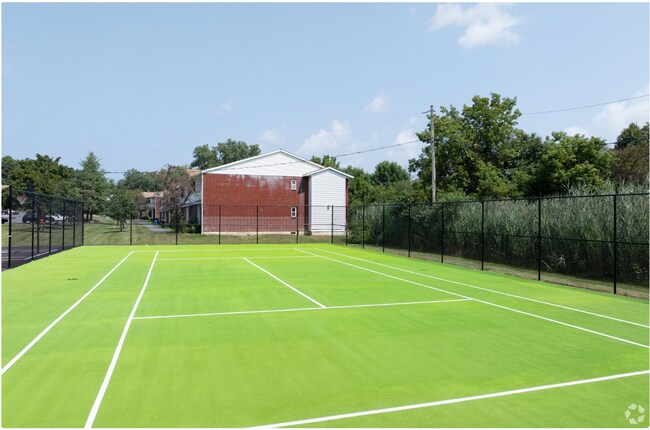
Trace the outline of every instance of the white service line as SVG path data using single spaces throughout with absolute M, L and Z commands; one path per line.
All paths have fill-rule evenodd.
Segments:
M 320 255 L 321 258 L 373 273 L 393 279 L 438 291 L 447 293 L 456 296 L 468 299 L 491 306 L 543 320 L 597 335 L 648 349 L 650 349 L 650 346 L 589 329 L 564 322 L 523 311 L 494 303 L 478 299 L 431 286 L 391 275 L 353 264 Z M 319 254 L 313 254 L 307 251 L 301 250 L 303 252 L 314 255 Z
M 315 256 L 305 255 L 298 255 L 294 256 L 257 256 L 235 257 L 204 257 L 172 258 L 159 258 L 158 261 L 175 261 L 198 260 L 241 260 L 242 258 L 247 259 L 303 259 L 316 258 Z
M 247 262 L 262 271 L 276 280 L 294 291 L 317 305 L 322 308 L 326 308 L 326 306 L 298 290 L 284 281 L 263 268 L 252 262 L 246 258 L 242 258 Z
M 408 405 L 358 412 L 308 419 L 258 426 L 251 428 L 275 428 L 310 424 L 329 421 L 395 412 L 445 405 L 508 396 L 540 391 L 607 381 L 650 374 L 650 370 L 640 371 L 606 376 L 588 379 L 572 381 L 560 383 L 499 392 L 473 396 Z
M 135 302 L 122 333 L 102 384 L 92 407 L 84 428 L 92 428 L 95 419 L 115 368 L 129 329 L 138 307 L 149 281 L 158 255 L 158 251 L 156 251 L 143 286 Z
M 365 262 L 384 267 L 399 271 L 424 277 L 449 283 L 498 294 L 538 303 L 546 305 L 586 314 L 619 322 L 646 328 L 650 328 L 650 326 L 618 318 L 566 306 L 526 297 L 516 295 L 499 291 L 447 279 L 431 275 L 416 272 L 360 258 L 323 249 L 316 248 L 316 250 L 356 260 Z
M 97 288 L 121 265 L 133 252 L 130 252 L 88 291 L 49 325 L 25 347 L 11 360 L 3 367 L 0 374 L 3 374 L 10 368 L 23 356 L 43 337 L 58 323 L 87 297 Z
M 312 308 L 297 308 L 266 310 L 242 311 L 220 312 L 211 313 L 191 314 L 163 315 L 159 316 L 149 316 L 135 317 L 134 320 L 161 319 L 177 318 L 196 317 L 214 316 L 235 315 L 260 314 L 267 313 L 277 313 L 318 310 L 319 311 L 337 309 L 376 307 L 398 306 L 441 303 L 469 301 L 471 299 L 450 299 L 448 300 L 422 301 L 416 302 L 387 303 L 335 306 Z

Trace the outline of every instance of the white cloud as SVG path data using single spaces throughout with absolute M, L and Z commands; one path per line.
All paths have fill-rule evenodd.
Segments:
M 465 32 L 458 40 L 458 45 L 465 49 L 470 49 L 480 46 L 500 43 L 515 44 L 519 42 L 520 36 L 511 29 L 521 23 L 522 19 L 512 15 L 506 10 L 504 4 L 483 3 L 466 8 L 458 4 L 440 4 L 431 22 L 429 31 L 437 31 L 449 26 L 459 26 L 465 28 Z
M 634 123 L 641 125 L 648 121 L 650 116 L 650 108 L 647 97 L 620 102 L 612 103 L 605 106 L 585 125 L 575 124 L 564 130 L 570 135 L 577 134 L 583 134 L 589 136 L 597 136 L 605 139 L 609 142 L 614 142 L 622 130 Z M 650 89 L 647 85 L 646 87 L 635 94 L 635 96 L 641 96 L 649 93 Z
M 418 141 L 418 142 L 411 143 L 392 148 L 388 152 L 387 157 L 388 161 L 393 161 L 398 163 L 408 169 L 408 159 L 416 158 L 421 151 L 422 143 Z M 399 132 L 394 141 L 395 144 L 401 144 L 418 140 L 414 130 L 409 128 Z
M 220 116 L 233 111 L 235 108 L 234 102 L 230 101 L 226 102 L 228 103 L 224 103 L 220 105 L 219 106 L 217 112 L 218 115 Z
M 282 126 L 264 130 L 261 130 L 259 134 L 259 138 L 262 142 L 277 146 L 285 141 L 284 136 L 283 138 L 282 132 L 286 125 L 282 125 Z
M 376 96 L 369 104 L 365 106 L 364 111 L 372 113 L 379 113 L 386 112 L 389 104 L 390 98 L 382 92 Z
M 349 125 L 341 121 L 334 119 L 331 124 L 331 128 L 327 130 L 321 129 L 307 138 L 299 149 L 299 153 L 309 157 L 313 155 L 322 154 L 336 155 L 331 152 L 348 146 L 351 132 Z

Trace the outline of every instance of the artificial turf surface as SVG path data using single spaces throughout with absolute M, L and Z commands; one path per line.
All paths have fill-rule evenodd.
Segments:
M 632 425 L 624 412 L 633 403 L 648 408 L 648 302 L 451 266 L 337 246 L 301 244 L 282 246 L 79 247 L 2 273 L 2 426 L 11 427 L 236 427 L 266 425 L 352 427 L 646 427 L 648 422 Z M 388 412 L 383 409 L 455 399 L 460 401 Z M 591 379 L 641 371 L 646 373 L 598 382 Z M 536 390 L 545 386 L 577 381 L 581 384 Z M 472 398 L 497 393 L 496 397 Z

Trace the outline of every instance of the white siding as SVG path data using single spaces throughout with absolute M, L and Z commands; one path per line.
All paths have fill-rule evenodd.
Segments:
M 214 169 L 209 169 L 204 173 L 211 174 L 236 174 L 266 176 L 286 176 L 301 177 L 320 168 L 318 165 L 301 159 L 297 157 L 293 157 L 283 152 L 276 152 L 262 156 L 256 157 L 227 165 Z
M 312 232 L 329 232 L 332 228 L 332 210 L 334 210 L 334 231 L 337 232 L 345 231 L 346 225 L 346 177 L 331 170 L 325 170 L 314 174 L 310 178 L 310 189 L 309 194 L 310 198 L 311 212 L 310 223 Z

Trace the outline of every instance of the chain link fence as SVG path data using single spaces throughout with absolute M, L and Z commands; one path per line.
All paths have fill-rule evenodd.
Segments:
M 132 218 L 123 225 L 98 217 L 91 223 L 83 223 L 83 203 L 21 190 L 8 189 L 3 194 L 3 222 L 3 268 L 12 267 L 31 260 L 80 245 L 141 245 L 327 243 L 355 246 L 412 257 L 461 265 L 479 270 L 488 270 L 556 283 L 639 297 L 648 298 L 649 269 L 648 194 L 629 194 L 441 202 L 434 204 L 407 204 L 350 206 L 204 205 L 200 211 L 202 222 L 187 222 L 181 214 L 168 217 L 172 222 L 154 224 L 151 220 L 135 219 L 138 213 L 134 208 Z
M 349 244 L 386 252 L 461 265 L 475 269 L 495 271 L 524 277 L 637 297 L 648 298 L 649 271 L 648 198 L 647 194 L 633 194 L 469 201 L 440 202 L 433 205 L 378 205 L 353 207 L 349 208 Z
M 83 219 L 84 209 L 83 202 L 37 193 L 30 191 L 8 187 L 3 191 L 2 200 L 2 224 L 3 228 L 2 241 L 2 268 L 5 269 L 17 266 L 64 250 L 83 245 L 84 227 Z

